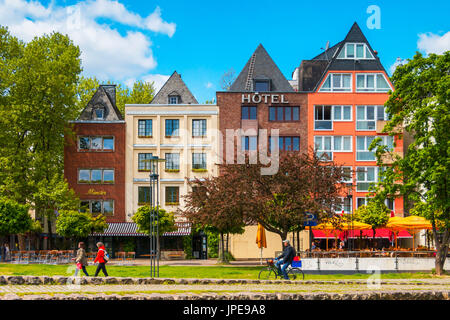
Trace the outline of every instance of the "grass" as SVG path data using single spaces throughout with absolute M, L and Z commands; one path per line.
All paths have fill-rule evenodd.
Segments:
M 222 279 L 257 279 L 258 274 L 261 267 L 216 266 L 160 266 L 159 276 L 165 278 L 196 278 L 203 279 L 207 278 Z M 29 265 L 9 264 L 0 264 L 0 275 L 22 275 L 45 276 L 66 276 L 73 275 L 75 270 L 74 265 L 39 265 L 33 264 Z M 110 265 L 107 269 L 109 276 L 122 277 L 131 277 L 135 278 L 144 277 L 150 277 L 150 266 L 116 266 Z M 366 279 L 372 275 L 368 274 L 363 273 L 350 275 L 338 274 L 305 274 L 305 280 L 319 280 Z M 397 273 L 381 274 L 381 279 L 413 279 L 438 278 L 431 273 Z M 90 276 L 95 275 L 96 266 L 88 266 L 87 270 Z M 102 272 L 99 276 L 103 276 Z

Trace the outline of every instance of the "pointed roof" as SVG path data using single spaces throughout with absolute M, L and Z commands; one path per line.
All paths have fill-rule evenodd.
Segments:
M 293 92 L 294 90 L 288 81 L 281 72 L 261 43 L 254 52 L 234 82 L 231 86 L 229 91 L 239 92 L 248 91 L 254 91 L 254 80 L 270 80 L 270 90 L 280 92 Z
M 344 71 L 383 71 L 387 74 L 377 55 L 364 35 L 358 24 L 355 21 L 344 39 L 312 59 L 302 61 L 300 68 L 300 75 L 308 74 L 311 72 L 306 72 L 304 68 L 310 68 L 315 67 L 317 71 L 321 71 L 319 77 L 317 75 L 305 78 L 299 77 L 299 91 L 315 91 L 325 75 L 329 71 L 335 70 Z M 346 43 L 365 43 L 375 59 L 337 59 L 341 50 L 344 50 Z
M 173 73 L 161 88 L 158 92 L 153 99 L 150 104 L 169 104 L 169 96 L 179 96 L 178 104 L 198 104 L 198 102 L 181 78 L 181 75 L 174 71 Z
M 87 121 L 96 120 L 94 113 L 95 109 L 104 109 L 104 121 L 114 121 L 123 120 L 123 117 L 116 105 L 116 92 L 115 85 L 100 85 L 88 103 L 79 116 L 78 120 L 83 121 Z

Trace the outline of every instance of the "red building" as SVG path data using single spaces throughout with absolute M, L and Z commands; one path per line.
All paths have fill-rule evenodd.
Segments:
M 107 222 L 125 222 L 125 122 L 116 105 L 115 85 L 101 85 L 80 115 L 79 119 L 72 122 L 74 135 L 66 138 L 67 142 L 64 152 L 64 173 L 70 187 L 74 189 L 81 201 L 80 206 L 82 210 L 89 210 L 93 215 L 101 213 L 106 216 Z

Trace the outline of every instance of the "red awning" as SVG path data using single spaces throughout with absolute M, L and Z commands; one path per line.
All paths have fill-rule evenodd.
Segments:
M 372 228 L 367 230 L 351 230 L 343 232 L 338 236 L 341 238 L 358 238 L 362 235 L 362 238 L 373 238 L 373 232 Z M 395 239 L 392 231 L 388 229 L 376 229 L 375 232 L 375 238 L 385 238 L 390 240 Z M 400 238 L 412 238 L 412 237 L 407 231 L 403 230 L 399 231 L 397 237 Z
M 335 239 L 335 237 L 334 233 L 326 233 L 320 230 L 312 230 L 313 235 L 314 239 Z

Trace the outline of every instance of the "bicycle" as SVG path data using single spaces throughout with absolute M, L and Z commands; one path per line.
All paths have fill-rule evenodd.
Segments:
M 275 265 L 273 259 L 266 259 L 267 266 L 263 267 L 260 271 L 258 275 L 258 280 L 269 280 L 274 279 L 274 281 L 278 277 L 282 278 L 283 276 L 278 274 L 278 269 Z M 300 279 L 304 281 L 304 274 L 301 268 L 301 260 L 295 260 L 292 264 L 288 266 L 286 270 L 289 280 L 295 280 L 298 274 Z

